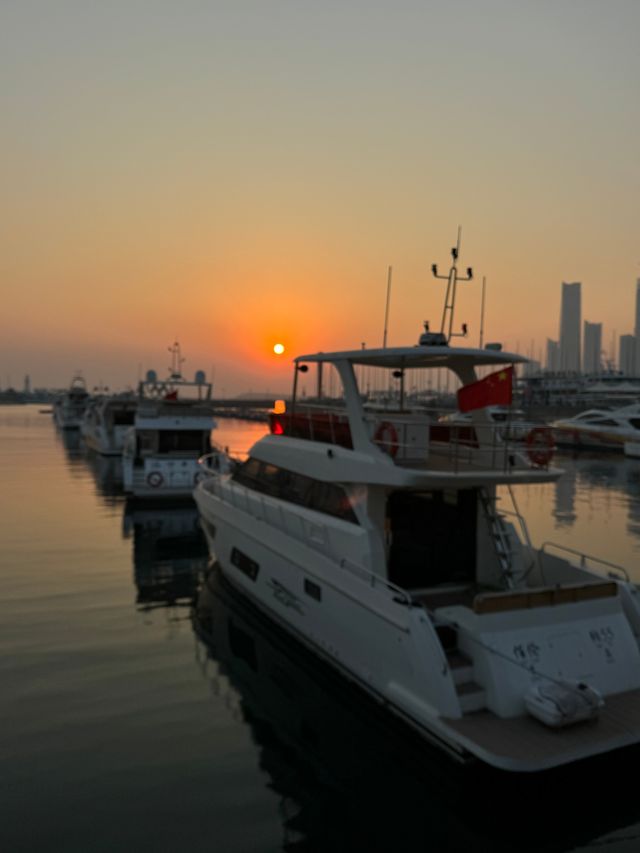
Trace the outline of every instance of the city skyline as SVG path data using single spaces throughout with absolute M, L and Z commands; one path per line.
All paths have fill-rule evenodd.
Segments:
M 635 35 L 640 27 L 640 6 L 630 0 L 616 0 L 616 13 L 592 0 L 552 5 L 489 0 L 482 4 L 402 1 L 396 8 L 377 0 L 315 6 L 278 0 L 154 2 L 94 4 L 11 0 L 0 7 L 3 199 L 0 208 L 0 385 L 19 385 L 28 373 L 34 386 L 66 386 L 78 368 L 92 385 L 134 386 L 141 368 L 164 371 L 166 346 L 179 339 L 190 371 L 215 367 L 216 385 L 228 393 L 289 387 L 293 355 L 382 344 L 388 266 L 393 266 L 388 345 L 416 343 L 425 319 L 439 325 L 444 297 L 442 282 L 431 279 L 431 263 L 444 268 L 462 225 L 461 265 L 474 267 L 475 280 L 459 287 L 455 324 L 469 325 L 468 343 L 479 343 L 482 277 L 487 278 L 484 338 L 543 361 L 545 340 L 558 337 L 558 284 L 563 281 L 582 281 L 585 318 L 603 324 L 603 348 L 610 351 L 612 337 L 634 332 L 632 285 L 639 273 L 637 224 L 638 140 L 640 67 Z M 285 345 L 283 356 L 273 354 L 276 341 Z

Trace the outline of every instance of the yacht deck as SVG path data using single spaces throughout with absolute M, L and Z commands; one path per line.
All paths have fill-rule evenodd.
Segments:
M 605 705 L 597 719 L 558 729 L 549 728 L 528 715 L 509 719 L 500 718 L 486 710 L 466 715 L 460 719 L 444 719 L 445 727 L 474 754 L 504 769 L 527 771 L 541 770 L 634 744 L 640 744 L 640 689 L 604 697 Z

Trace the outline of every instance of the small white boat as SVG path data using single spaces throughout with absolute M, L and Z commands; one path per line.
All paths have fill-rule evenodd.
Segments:
M 138 402 L 136 397 L 131 392 L 119 395 L 96 397 L 90 402 L 85 410 L 80 428 L 81 434 L 87 447 L 102 455 L 109 456 L 120 456 L 123 450 L 125 435 L 133 425 Z
M 451 347 L 448 339 L 405 347 L 312 354 L 295 358 L 293 396 L 288 412 L 271 416 L 271 434 L 260 439 L 232 472 L 207 468 L 194 493 L 211 553 L 225 577 L 265 613 L 431 741 L 461 760 L 476 759 L 507 771 L 545 770 L 640 743 L 640 603 L 638 591 L 623 569 L 550 543 L 535 548 L 514 499 L 516 484 L 554 482 L 562 472 L 503 438 L 484 407 L 472 410 L 473 435 L 460 435 L 459 426 L 438 424 L 403 407 L 403 388 L 429 386 L 420 371 L 449 369 L 467 390 L 477 388 L 476 368 L 494 365 L 496 382 L 511 374 L 509 366 L 527 359 L 506 352 Z M 366 412 L 358 380 L 380 371 L 379 387 L 400 386 L 397 411 Z M 549 708 L 555 703 L 561 705 L 562 728 Z M 506 495 L 511 498 L 511 508 L 499 504 Z M 309 402 L 309 388 L 315 391 L 315 405 Z
M 133 427 L 126 434 L 123 449 L 123 477 L 125 491 L 135 497 L 158 499 L 190 497 L 197 482 L 204 476 L 198 464 L 199 457 L 211 451 L 211 432 L 215 425 L 211 404 L 212 384 L 206 381 L 205 372 L 197 371 L 193 382 L 182 377 L 180 348 L 177 342 L 170 350 L 173 355 L 173 362 L 168 379 L 159 380 L 154 371 L 149 371 L 145 380 L 140 382 Z
M 82 375 L 78 373 L 72 379 L 69 389 L 55 400 L 53 404 L 53 415 L 56 425 L 62 429 L 80 429 L 84 412 L 90 400 L 90 396 L 86 388 L 86 383 Z
M 551 424 L 557 444 L 575 448 L 594 449 L 623 450 L 626 443 L 640 442 L 640 403 L 635 403 L 611 410 L 603 409 L 589 409 L 571 418 L 554 420 Z

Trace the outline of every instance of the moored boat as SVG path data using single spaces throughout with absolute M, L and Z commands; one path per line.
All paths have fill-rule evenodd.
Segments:
M 577 449 L 587 449 L 623 451 L 626 443 L 640 442 L 640 402 L 613 409 L 588 409 L 571 418 L 554 420 L 551 424 L 557 444 Z
M 193 381 L 183 378 L 181 371 L 182 358 L 177 342 L 171 349 L 173 361 L 168 378 L 160 381 L 154 371 L 149 371 L 145 379 L 139 383 L 137 403 L 133 426 L 126 434 L 123 450 L 123 475 L 125 491 L 134 497 L 155 499 L 178 498 L 190 498 L 194 487 L 203 475 L 198 463 L 198 458 L 211 450 L 211 432 L 215 425 L 211 403 L 212 384 L 206 381 L 205 372 L 197 371 Z
M 271 417 L 271 433 L 254 444 L 246 461 L 229 471 L 226 458 L 214 454 L 219 472 L 206 459 L 205 476 L 194 492 L 209 545 L 225 577 L 277 622 L 430 740 L 461 760 L 473 758 L 509 771 L 538 771 L 640 743 L 640 605 L 636 589 L 622 568 L 548 543 L 534 548 L 516 503 L 514 485 L 555 481 L 561 474 L 546 453 L 532 452 L 505 439 L 487 411 L 489 389 L 499 389 L 498 402 L 504 402 L 512 382 L 513 366 L 527 360 L 503 351 L 453 347 L 443 332 L 421 337 L 418 346 L 311 354 L 295 358 L 292 400 L 288 411 Z M 471 425 L 436 424 L 404 407 L 404 388 L 418 385 L 418 371 L 450 370 L 461 384 Z M 365 410 L 358 378 L 382 371 L 380 386 L 398 385 L 397 408 L 380 413 Z M 308 370 L 314 369 L 315 403 L 309 404 Z M 489 367 L 495 372 L 478 380 L 477 369 Z M 511 507 L 500 507 L 503 497 L 511 498 Z
M 83 376 L 78 373 L 73 376 L 69 389 L 53 401 L 53 414 L 56 425 L 62 429 L 79 429 L 81 424 L 84 413 L 90 399 Z
M 83 439 L 87 447 L 102 455 L 109 456 L 121 456 L 126 434 L 133 425 L 138 401 L 132 392 L 112 396 L 104 395 L 94 398 L 88 405 L 84 413 L 80 428 Z

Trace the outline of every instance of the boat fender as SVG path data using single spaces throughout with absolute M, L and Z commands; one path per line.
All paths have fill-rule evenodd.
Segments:
M 526 443 L 527 453 L 532 463 L 538 466 L 547 466 L 552 458 L 555 447 L 554 437 L 551 430 L 545 427 L 539 426 L 530 430 L 526 438 Z
M 604 701 L 600 692 L 595 688 L 583 682 L 552 682 L 541 684 L 536 684 L 532 686 L 524 697 L 527 710 L 535 718 L 546 725 L 553 728 L 559 728 L 582 721 L 595 718 L 604 705 Z
M 392 422 L 384 421 L 379 424 L 374 436 L 374 442 L 379 446 L 382 451 L 395 458 L 398 450 L 398 437 L 397 430 Z
M 159 488 L 164 482 L 164 478 L 162 474 L 158 471 L 153 471 L 148 474 L 146 480 L 147 484 L 153 488 Z

